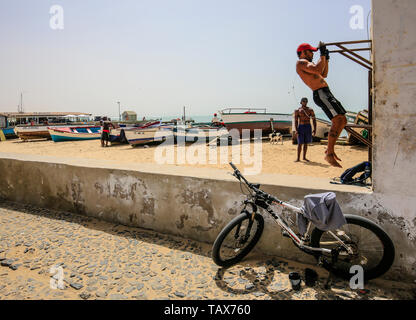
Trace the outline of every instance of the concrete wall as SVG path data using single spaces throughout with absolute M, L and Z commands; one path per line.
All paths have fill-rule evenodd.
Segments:
M 0 198 L 91 216 L 125 225 L 141 227 L 206 242 L 212 243 L 223 226 L 238 214 L 244 197 L 241 193 L 239 183 L 224 170 L 162 166 L 147 164 L 136 165 L 132 164 L 121 165 L 99 160 L 68 159 L 0 153 Z M 379 204 L 379 199 L 368 189 L 359 187 L 330 185 L 327 179 L 266 174 L 250 177 L 250 181 L 261 183 L 264 190 L 273 193 L 281 199 L 298 206 L 302 206 L 304 194 L 319 193 L 332 189 L 335 193 L 345 213 L 356 214 L 365 216 L 382 226 L 391 237 L 396 245 L 397 255 L 395 264 L 387 278 L 411 278 L 415 273 L 404 264 L 407 260 L 403 258 L 414 252 L 414 247 L 410 246 L 400 218 L 395 218 Z M 304 262 L 315 262 L 312 258 L 295 248 L 290 239 L 281 237 L 280 228 L 266 215 L 265 231 L 257 247 L 262 252 Z
M 389 219 L 400 227 L 407 236 L 406 246 L 410 249 L 403 258 L 403 264 L 413 272 L 416 265 L 416 190 L 415 186 L 416 168 L 416 40 L 415 32 L 416 28 L 416 0 L 377 0 L 372 2 L 373 10 L 372 14 L 373 58 L 374 65 L 373 84 L 374 89 L 373 102 L 373 145 L 373 178 L 375 195 L 380 199 L 380 205 L 386 208 L 390 215 Z

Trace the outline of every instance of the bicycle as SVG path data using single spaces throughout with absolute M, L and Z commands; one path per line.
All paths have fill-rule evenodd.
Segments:
M 342 278 L 347 279 L 351 278 L 350 267 L 354 265 L 359 265 L 363 267 L 365 281 L 379 277 L 389 270 L 394 261 L 395 251 L 393 243 L 385 231 L 373 222 L 363 217 L 354 215 L 344 214 L 347 223 L 339 229 L 324 232 L 315 226 L 311 232 L 312 226 L 311 220 L 308 224 L 305 235 L 296 234 L 290 227 L 284 216 L 273 209 L 272 205 L 279 205 L 293 212 L 304 214 L 302 209 L 280 200 L 268 193 L 260 189 L 260 184 L 250 184 L 232 162 L 229 162 L 234 171 L 232 175 L 240 181 L 240 188 L 244 181 L 249 192 L 244 202 L 244 206 L 239 215 L 229 222 L 218 235 L 213 245 L 212 256 L 215 263 L 222 267 L 229 267 L 241 261 L 254 247 L 261 237 L 264 227 L 264 217 L 258 213 L 258 207 L 266 211 L 281 228 L 283 236 L 291 238 L 293 242 L 300 250 L 315 257 L 319 266 L 323 267 L 333 274 Z

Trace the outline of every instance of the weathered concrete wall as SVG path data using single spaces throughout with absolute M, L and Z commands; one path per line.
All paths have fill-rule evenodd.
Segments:
M 116 165 L 105 161 L 74 159 L 62 159 L 38 156 L 18 155 L 0 153 L 0 198 L 97 217 L 102 219 L 127 225 L 141 227 L 212 243 L 221 229 L 238 213 L 244 196 L 237 181 L 223 170 L 187 168 L 150 165 Z M 387 278 L 412 277 L 414 273 L 407 264 L 406 256 L 414 252 L 414 244 L 409 243 L 402 217 L 394 218 L 391 212 L 379 204 L 380 199 L 368 190 L 358 187 L 332 185 L 325 179 L 267 174 L 249 178 L 254 182 L 262 183 L 263 189 L 274 194 L 283 200 L 299 206 L 303 204 L 303 195 L 324 192 L 331 189 L 337 193 L 337 197 L 345 213 L 363 215 L 380 224 L 392 238 L 396 246 L 397 254 L 395 264 Z M 281 236 L 279 227 L 266 215 L 265 231 L 257 247 L 262 252 L 304 262 L 315 262 L 312 258 L 295 248 L 290 239 Z
M 373 2 L 373 30 L 374 88 L 374 151 L 375 167 L 374 180 L 375 184 L 374 189 L 378 192 L 393 195 L 415 197 L 414 181 L 408 177 L 416 177 L 416 123 L 416 38 L 414 32 L 416 28 L 416 2 L 412 0 L 378 0 Z
M 416 0 L 377 0 L 372 3 L 373 8 L 372 19 L 374 76 L 373 115 L 373 173 L 374 191 L 379 199 L 380 205 L 386 208 L 389 213 L 388 219 L 393 223 L 398 225 L 408 237 L 406 244 L 409 250 L 404 253 L 403 264 L 414 273 L 416 264 L 416 189 L 413 184 L 416 176 L 416 71 L 416 38 L 414 32 L 416 28 Z

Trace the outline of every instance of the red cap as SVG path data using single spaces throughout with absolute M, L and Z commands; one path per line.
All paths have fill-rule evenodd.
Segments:
M 313 48 L 310 44 L 306 43 L 302 43 L 304 44 L 299 45 L 297 49 L 297 52 L 301 52 L 306 50 L 317 51 L 318 51 L 318 49 L 314 47 Z

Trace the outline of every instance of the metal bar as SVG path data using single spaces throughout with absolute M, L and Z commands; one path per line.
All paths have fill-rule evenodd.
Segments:
M 341 44 L 339 45 L 351 44 L 368 43 L 372 43 L 372 40 L 360 40 L 356 41 L 349 41 L 339 42 L 325 43 L 325 45 L 337 45 Z
M 371 49 L 369 48 L 359 48 L 355 49 L 349 49 L 349 51 L 371 51 Z M 346 51 L 344 50 L 331 50 L 333 51 L 329 51 L 329 53 L 338 53 Z
M 368 122 L 371 127 L 368 131 L 368 135 L 372 140 L 372 111 L 373 103 L 372 96 L 373 98 L 372 87 L 373 87 L 372 80 L 372 71 L 369 71 L 368 74 Z M 371 162 L 372 162 L 372 147 L 369 147 L 368 152 L 368 161 Z
M 354 137 L 369 147 L 372 148 L 372 143 L 367 139 L 363 137 L 358 133 L 351 128 L 349 127 L 345 127 L 344 129 Z
M 346 125 L 346 127 L 355 128 L 371 129 L 372 127 L 371 125 L 363 124 L 354 124 L 350 123 Z
M 365 65 L 364 63 L 350 56 L 343 52 L 340 52 L 340 54 L 341 54 L 357 63 L 370 70 L 372 70 L 372 67 L 370 66 Z
M 372 62 L 357 54 L 353 52 L 349 49 L 341 45 L 337 45 L 340 49 L 344 50 L 351 54 L 353 56 L 359 59 L 360 59 L 366 63 L 370 65 L 372 65 Z

